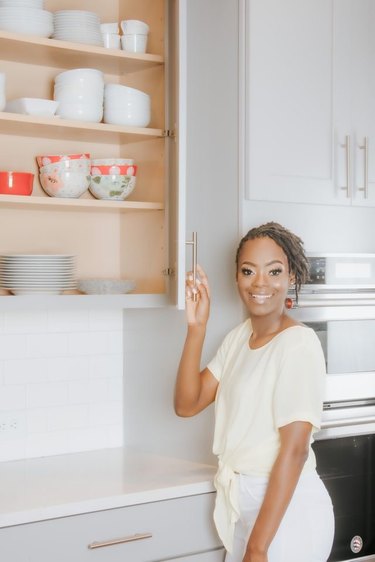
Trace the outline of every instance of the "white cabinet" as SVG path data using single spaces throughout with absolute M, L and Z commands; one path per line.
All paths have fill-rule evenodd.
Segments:
M 375 205 L 375 80 L 373 71 L 375 60 L 375 38 L 370 25 L 375 16 L 375 4 L 370 0 L 286 0 L 282 3 L 275 0 L 244 0 L 242 5 L 245 15 L 243 38 L 245 58 L 243 71 L 245 132 L 244 155 L 246 192 L 248 199 L 344 205 Z
M 219 549 L 211 552 L 199 553 L 195 555 L 185 557 L 172 560 L 168 561 L 171 562 L 223 562 L 225 557 L 225 553 L 224 549 Z
M 77 277 L 99 277 L 135 279 L 137 285 L 135 295 L 136 306 L 142 305 L 142 295 L 146 297 L 145 306 L 149 306 L 151 296 L 155 297 L 156 306 L 160 304 L 162 296 L 167 303 L 173 294 L 179 266 L 181 244 L 178 238 L 178 218 L 184 216 L 183 198 L 179 194 L 178 178 L 176 173 L 180 130 L 177 91 L 184 89 L 179 76 L 178 26 L 184 24 L 179 19 L 179 6 L 184 0 L 111 0 L 105 3 L 98 1 L 91 2 L 89 9 L 97 13 L 102 21 L 118 21 L 129 17 L 146 21 L 150 27 L 148 54 L 133 54 L 90 45 L 67 42 L 0 31 L 0 70 L 6 74 L 7 100 L 22 97 L 52 97 L 54 77 L 63 70 L 80 67 L 97 68 L 104 73 L 105 82 L 124 84 L 147 92 L 151 98 L 151 122 L 148 128 L 120 126 L 0 112 L 0 170 L 30 171 L 35 174 L 32 197 L 0 195 L 0 253 L 60 253 L 77 255 Z M 78 199 L 60 199 L 47 196 L 39 184 L 35 156 L 42 154 L 84 153 L 96 158 L 115 157 L 133 157 L 138 165 L 136 189 L 125 202 L 95 200 L 88 192 Z M 46 0 L 45 9 L 53 12 L 60 9 L 88 9 L 85 0 L 68 3 L 61 0 Z M 131 294 L 122 298 L 122 304 L 131 306 Z M 167 274 L 173 268 L 175 276 Z M 3 293 L 0 289 L 0 308 Z
M 220 550 L 222 547 L 215 530 L 212 516 L 215 493 L 203 494 L 109 510 L 27 524 L 0 529 L 0 559 L 9 562 L 65 562 L 69 560 L 84 562 L 94 560 L 98 562 L 122 562 L 126 560 L 133 562 L 153 562 L 185 556 L 188 561 L 193 554 L 204 553 L 199 561 L 215 562 L 222 561 Z

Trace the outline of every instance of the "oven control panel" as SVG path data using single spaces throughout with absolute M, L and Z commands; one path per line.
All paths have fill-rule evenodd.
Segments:
M 311 257 L 308 258 L 310 266 L 310 276 L 309 283 L 314 285 L 319 284 L 326 284 L 326 258 L 322 257 Z

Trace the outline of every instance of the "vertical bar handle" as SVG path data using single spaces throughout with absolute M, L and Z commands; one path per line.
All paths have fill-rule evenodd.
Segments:
M 366 136 L 365 135 L 363 144 L 358 147 L 363 150 L 364 150 L 364 186 L 362 187 L 357 187 L 358 191 L 363 191 L 364 193 L 364 198 L 367 199 L 368 197 L 368 154 L 369 156 L 368 147 L 368 137 Z
M 191 245 L 192 247 L 192 261 L 193 281 L 193 285 L 195 288 L 197 276 L 197 242 L 198 244 L 197 237 L 197 232 L 193 232 L 192 235 L 192 239 L 187 241 L 186 240 L 186 245 Z M 197 301 L 197 294 L 193 292 L 193 301 Z
M 352 195 L 351 182 L 351 148 L 350 135 L 346 135 L 345 137 L 345 141 L 344 145 L 341 146 L 345 148 L 345 158 L 346 180 L 346 185 L 340 188 L 346 191 L 346 195 L 349 199 Z

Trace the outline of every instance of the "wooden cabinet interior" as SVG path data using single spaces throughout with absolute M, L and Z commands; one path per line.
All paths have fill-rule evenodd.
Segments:
M 121 0 L 93 1 L 45 0 L 45 9 L 53 12 L 60 9 L 78 9 L 96 12 L 102 22 L 120 21 L 124 19 L 141 19 L 150 25 L 148 55 L 128 54 L 122 51 L 111 51 L 100 47 L 29 36 L 0 31 L 0 70 L 6 74 L 6 95 L 8 100 L 23 97 L 53 98 L 54 77 L 60 72 L 72 68 L 97 68 L 104 73 L 105 82 L 119 83 L 145 91 L 151 96 L 151 122 L 148 128 L 125 127 L 100 123 L 89 123 L 0 112 L 0 170 L 29 171 L 35 174 L 32 197 L 0 196 L 0 253 L 64 253 L 77 255 L 77 277 L 110 277 L 135 279 L 137 283 L 136 293 L 165 293 L 165 278 L 162 272 L 167 266 L 168 255 L 166 210 L 168 194 L 167 143 L 164 132 L 166 119 L 165 70 L 165 21 L 166 0 Z M 78 199 L 63 200 L 48 197 L 40 186 L 35 156 L 41 154 L 82 153 L 89 152 L 93 158 L 117 157 L 134 159 L 138 167 L 136 188 L 127 200 L 120 203 L 96 200 L 88 192 Z

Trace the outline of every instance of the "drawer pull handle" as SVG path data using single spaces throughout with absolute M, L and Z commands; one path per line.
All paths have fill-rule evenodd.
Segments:
M 96 541 L 89 544 L 88 547 L 89 549 L 93 549 L 105 547 L 120 544 L 151 538 L 152 538 L 152 533 L 144 533 L 140 534 L 136 534 L 129 536 L 121 538 L 114 539 L 106 541 Z

